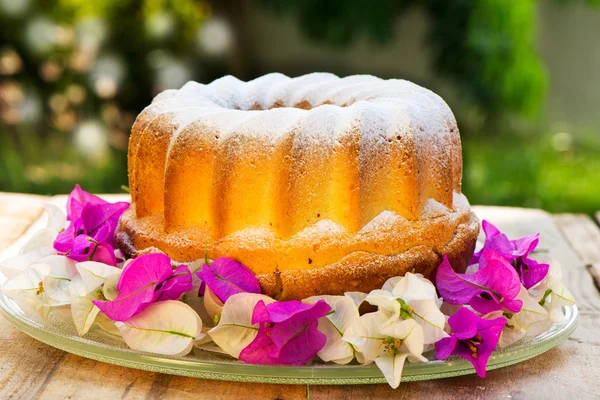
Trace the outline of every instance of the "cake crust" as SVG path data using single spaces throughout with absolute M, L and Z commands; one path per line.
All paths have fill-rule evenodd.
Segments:
M 461 190 L 462 156 L 459 133 L 454 116 L 444 101 L 432 92 L 405 80 L 385 80 L 366 75 L 339 77 L 323 72 L 294 78 L 272 73 L 245 83 L 229 75 L 206 85 L 190 82 L 178 90 L 168 90 L 158 95 L 136 120 L 130 137 L 128 160 L 132 205 L 121 217 L 115 237 L 120 248 L 128 256 L 160 251 L 179 262 L 193 263 L 208 258 L 229 257 L 240 261 L 256 274 L 265 292 L 281 299 L 297 299 L 316 294 L 339 294 L 349 290 L 369 291 L 380 286 L 386 279 L 414 270 L 431 278 L 444 253 L 449 256 L 458 270 L 467 265 L 478 233 L 478 222 Z

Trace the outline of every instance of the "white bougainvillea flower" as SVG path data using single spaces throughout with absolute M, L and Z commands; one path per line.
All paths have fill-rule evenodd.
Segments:
M 197 313 L 185 303 L 177 300 L 167 300 L 152 304 L 126 321 L 114 322 L 127 345 L 134 350 L 168 355 L 181 356 L 189 353 L 193 346 L 194 341 L 204 336 L 202 332 L 202 323 Z
M 109 265 L 92 261 L 77 263 L 76 268 L 79 273 L 72 281 L 70 286 L 71 302 L 71 315 L 76 328 L 79 335 L 83 336 L 88 332 L 100 311 L 98 307 L 93 304 L 93 300 L 104 300 L 103 290 L 102 286 L 107 280 L 111 278 L 115 280 L 115 285 L 121 273 L 120 269 Z
M 535 286 L 529 289 L 529 294 L 538 301 L 539 305 L 543 307 L 548 313 L 548 318 L 534 323 L 529 330 L 528 335 L 536 335 L 547 330 L 552 324 L 564 322 L 564 313 L 561 307 L 575 305 L 575 300 L 573 296 L 561 281 L 562 277 L 562 270 L 560 264 L 554 260 L 550 264 L 548 273 L 544 279 Z
M 51 255 L 42 258 L 27 266 L 20 272 L 4 282 L 0 290 L 4 294 L 13 299 L 22 309 L 27 314 L 38 315 L 42 320 L 46 319 L 50 308 L 70 303 L 70 287 L 71 279 L 76 276 L 77 272 L 72 261 L 63 256 Z
M 55 255 L 56 251 L 50 247 L 42 247 L 23 254 L 20 254 L 14 257 L 9 258 L 0 262 L 0 272 L 2 275 L 2 279 L 0 279 L 0 284 L 15 277 L 21 274 L 33 264 L 46 257 L 51 255 Z
M 19 274 L 5 282 L 0 290 L 4 293 L 10 296 L 19 292 L 26 293 L 34 293 L 43 304 L 50 306 L 57 306 L 69 304 L 70 300 L 70 286 L 71 280 L 77 273 L 74 262 L 63 256 L 57 255 L 51 255 L 40 259 L 35 263 L 30 265 L 23 271 Z
M 65 214 L 57 207 L 51 204 L 46 204 L 45 209 L 47 217 L 47 223 L 46 228 L 40 230 L 25 244 L 21 250 L 21 254 L 25 254 L 42 248 L 53 248 L 53 244 L 58 234 L 66 227 L 67 223 Z
M 447 336 L 444 330 L 446 320 L 444 315 L 440 310 L 442 302 L 437 296 L 435 286 L 420 274 L 407 273 L 404 277 L 397 277 L 391 278 L 384 284 L 383 289 L 371 291 L 364 300 L 391 315 L 390 320 L 386 323 L 392 323 L 399 319 L 413 319 L 423 328 L 424 340 L 425 345 L 432 344 Z
M 538 303 L 537 299 L 530 295 L 525 287 L 521 285 L 521 290 L 517 298 L 523 302 L 523 308 L 516 314 L 504 313 L 501 310 L 484 316 L 483 318 L 491 320 L 502 316 L 506 318 L 507 322 L 502 331 L 498 344 L 500 348 L 504 348 L 516 342 L 525 336 L 539 333 L 534 328 L 538 323 L 549 318 L 548 312 Z
M 574 297 L 562 282 L 562 270 L 560 264 L 556 261 L 552 261 L 550 264 L 549 271 L 545 279 L 541 282 L 540 289 L 545 287 L 544 292 L 540 299 L 540 303 L 549 313 L 552 322 L 560 322 L 564 321 L 564 315 L 561 307 L 574 305 L 575 301 Z
M 0 284 L 13 278 L 22 273 L 33 264 L 40 262 L 40 260 L 48 256 L 58 254 L 53 247 L 53 243 L 60 230 L 65 228 L 66 222 L 66 218 L 63 212 L 55 206 L 49 204 L 45 206 L 48 218 L 48 222 L 46 228 L 40 230 L 34 234 L 20 250 L 18 255 L 4 260 L 0 262 Z
M 344 296 L 351 298 L 354 302 L 357 308 L 359 308 L 365 300 L 367 294 L 362 292 L 346 292 L 345 291 Z
M 365 363 L 375 362 L 392 388 L 396 388 L 400 385 L 402 371 L 405 360 L 416 362 L 424 362 L 428 360 L 422 356 L 424 345 L 423 328 L 413 319 L 397 319 L 390 323 L 391 314 L 383 310 L 363 315 L 349 325 L 342 339 L 352 344 L 363 354 Z
M 359 318 L 359 313 L 355 301 L 350 296 L 315 296 L 307 298 L 303 302 L 309 304 L 313 304 L 323 299 L 333 310 L 326 315 L 318 320 L 318 330 L 327 336 L 327 341 L 325 345 L 317 354 L 323 361 L 331 361 L 340 364 L 346 364 L 356 357 L 361 361 L 363 360 L 362 355 L 356 350 L 352 344 L 342 339 L 344 333 L 350 324 Z
M 208 333 L 216 344 L 224 351 L 235 358 L 239 358 L 240 352 L 252 342 L 258 333 L 258 324 L 252 324 L 252 319 L 253 311 L 257 303 L 262 300 L 267 305 L 276 301 L 265 295 L 250 293 L 239 293 L 231 296 L 225 303 L 217 326 L 210 330 Z

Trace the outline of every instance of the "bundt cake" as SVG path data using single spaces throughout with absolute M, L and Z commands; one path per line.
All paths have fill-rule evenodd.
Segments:
M 136 119 L 129 142 L 128 161 L 132 204 L 120 220 L 116 238 L 122 251 L 129 256 L 158 250 L 181 262 L 224 256 L 239 260 L 257 274 L 264 292 L 280 299 L 299 299 L 318 294 L 340 294 L 346 291 L 365 291 L 380 287 L 387 278 L 414 270 L 431 278 L 444 253 L 448 255 L 458 269 L 465 267 L 473 251 L 480 225 L 461 189 L 462 163 L 460 139 L 454 115 L 444 101 L 432 92 L 405 80 L 383 80 L 366 74 L 341 78 L 332 74 L 316 73 L 294 78 L 272 73 L 246 83 L 228 75 L 207 85 L 190 82 L 178 90 L 168 90 L 158 95 Z

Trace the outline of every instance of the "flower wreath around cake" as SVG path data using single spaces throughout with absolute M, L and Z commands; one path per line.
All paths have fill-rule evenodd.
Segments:
M 555 261 L 541 263 L 531 258 L 538 244 L 539 234 L 511 240 L 486 220 L 482 224 L 486 237 L 483 247 L 473 255 L 466 273 L 456 273 L 445 256 L 438 268 L 435 285 L 420 274 L 410 273 L 387 280 L 382 287 L 369 293 L 349 292 L 342 296 L 313 296 L 303 300 L 277 301 L 262 293 L 257 278 L 248 268 L 233 259 L 223 258 L 185 265 L 173 263 L 169 257 L 160 253 L 146 254 L 127 260 L 116 247 L 114 234 L 120 216 L 130 204 L 126 202 L 110 203 L 75 186 L 67 201 L 67 216 L 56 206 L 47 205 L 48 226 L 35 234 L 17 256 L 0 262 L 0 291 L 15 301 L 24 311 L 34 313 L 44 320 L 53 309 L 69 309 L 76 331 L 83 337 L 94 324 L 120 335 L 132 350 L 178 356 L 187 355 L 193 347 L 224 353 L 249 364 L 304 365 L 318 358 L 325 362 L 376 364 L 392 387 L 399 387 L 404 362 L 428 362 L 423 353 L 432 350 L 440 361 L 454 354 L 468 360 L 481 378 L 485 377 L 488 359 L 495 349 L 505 347 L 529 335 L 537 335 L 564 318 L 562 307 L 575 304 L 573 297 L 561 282 L 560 266 Z M 368 312 L 358 312 L 364 302 L 371 306 Z

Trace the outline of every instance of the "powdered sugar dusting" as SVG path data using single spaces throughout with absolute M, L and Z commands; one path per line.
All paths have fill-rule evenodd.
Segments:
M 460 140 L 454 117 L 445 103 L 433 93 L 405 80 L 383 80 L 366 74 L 340 78 L 332 74 L 316 73 L 294 78 L 279 74 L 269 74 L 249 82 L 243 82 L 231 76 L 224 77 L 206 85 L 190 81 L 179 90 L 169 90 L 159 94 L 144 112 L 157 116 L 148 123 L 147 131 L 160 115 L 172 114 L 171 123 L 177 127 L 171 135 L 166 157 L 165 170 L 178 167 L 168 161 L 178 159 L 171 151 L 185 152 L 186 146 L 175 146 L 181 133 L 185 131 L 188 142 L 192 128 L 204 139 L 215 143 L 208 148 L 227 149 L 227 168 L 218 170 L 214 179 L 226 179 L 227 174 L 237 172 L 236 162 L 252 162 L 283 163 L 272 167 L 274 174 L 264 169 L 264 184 L 270 188 L 264 195 L 273 197 L 265 201 L 274 205 L 284 202 L 287 210 L 274 216 L 271 225 L 287 224 L 294 227 L 288 234 L 294 234 L 327 221 L 355 232 L 377 225 L 393 225 L 408 220 L 437 218 L 453 211 L 464 197 L 460 193 Z M 138 193 L 139 196 L 156 196 L 158 193 Z M 244 201 L 244 194 L 239 192 L 239 202 Z M 270 229 L 263 226 L 247 226 L 251 228 Z M 237 198 L 235 193 L 228 193 L 229 197 Z M 220 186 L 212 185 L 207 191 Z

